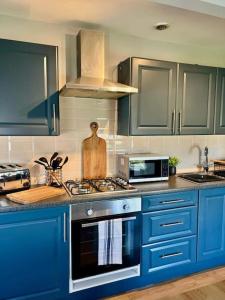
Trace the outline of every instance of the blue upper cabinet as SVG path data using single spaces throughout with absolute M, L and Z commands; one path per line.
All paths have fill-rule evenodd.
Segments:
M 64 298 L 68 292 L 69 278 L 69 272 L 68 221 L 68 207 L 58 207 L 56 208 L 38 209 L 34 210 L 5 213 L 0 213 L 0 287 L 0 299 L 25 299 L 40 300 Z
M 215 259 L 215 264 L 217 258 L 225 257 L 225 188 L 219 188 L 215 189 L 208 189 L 200 191 L 199 206 L 199 212 L 198 245 L 198 261 L 203 261 L 211 259 Z
M 198 65 L 184 64 L 179 64 L 178 83 L 177 113 L 177 134 L 214 134 L 214 112 L 216 91 L 216 87 L 217 69 L 213 67 L 202 66 Z
M 118 67 L 118 81 L 122 83 L 134 86 L 138 88 L 138 94 L 134 94 L 120 98 L 118 102 L 118 134 L 123 135 L 177 135 L 214 134 L 214 128 L 215 99 L 216 95 L 217 68 L 205 66 L 186 64 L 179 64 L 175 62 L 160 61 L 147 59 L 134 58 L 132 57 L 120 63 Z M 223 94 L 218 101 L 222 101 Z M 221 114 L 224 112 L 221 107 Z
M 129 95 L 118 100 L 118 134 L 125 135 L 170 135 L 175 133 L 175 109 L 177 78 L 177 67 L 176 63 L 170 62 L 136 58 L 129 58 L 118 65 L 118 81 L 125 84 L 131 85 L 138 88 L 138 94 Z
M 215 130 L 215 134 L 225 134 L 225 69 L 219 68 L 221 69 L 218 69 L 217 91 L 216 104 L 216 111 Z
M 0 39 L 0 88 L 1 92 L 0 103 L 1 107 L 0 114 L 0 135 L 59 135 L 59 97 L 58 84 L 57 61 L 57 47 L 45 45 L 16 41 Z

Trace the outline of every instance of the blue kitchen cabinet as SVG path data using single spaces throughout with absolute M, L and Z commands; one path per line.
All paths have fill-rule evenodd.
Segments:
M 174 62 L 160 61 L 133 57 L 127 59 L 119 64 L 118 69 L 118 81 L 121 83 L 131 85 L 138 88 L 139 92 L 136 94 L 129 95 L 121 98 L 118 102 L 118 135 L 170 135 L 174 134 L 175 128 L 175 112 L 176 100 L 177 78 L 177 64 Z
M 149 277 L 149 283 L 156 283 L 175 278 L 192 272 L 196 263 L 197 241 L 197 216 L 198 194 L 198 190 L 189 190 L 185 191 L 155 194 L 147 196 L 143 196 L 142 201 L 142 237 L 141 260 L 141 273 L 143 277 Z
M 68 224 L 68 207 L 62 207 L 32 210 L 4 213 L 0 213 L 0 299 L 32 299 L 45 300 L 62 298 L 68 293 L 69 275 Z
M 205 66 L 186 64 L 132 57 L 122 62 L 118 65 L 118 81 L 121 83 L 131 85 L 138 88 L 138 93 L 129 95 L 121 98 L 118 102 L 118 135 L 141 135 L 145 136 L 150 135 L 169 135 L 210 134 L 214 134 L 214 124 L 215 104 L 217 80 L 217 68 Z M 224 133 L 223 102 L 224 104 L 223 87 L 223 78 L 224 74 L 222 73 L 219 79 L 217 104 L 218 108 L 217 119 L 217 132 Z
M 197 257 L 199 262 L 203 261 L 212 260 L 216 263 L 218 259 L 225 257 L 225 188 L 215 188 L 211 189 L 200 190 L 199 195 L 199 205 L 198 228 L 198 250 Z
M 57 59 L 57 47 L 53 46 L 38 44 L 9 40 L 0 39 L 0 88 L 1 92 L 0 103 L 1 107 L 0 114 L 0 135 L 18 135 L 27 136 L 36 135 L 43 136 L 59 134 L 59 99 L 58 82 Z
M 224 91 L 225 87 L 225 70 L 224 68 L 220 68 L 218 69 L 217 80 L 217 85 L 216 104 L 215 124 L 215 134 L 225 134 L 225 95 Z

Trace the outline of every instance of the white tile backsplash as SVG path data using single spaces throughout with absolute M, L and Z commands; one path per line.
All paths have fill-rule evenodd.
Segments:
M 49 159 L 51 155 L 55 150 L 64 156 L 69 155 L 69 162 L 63 169 L 64 179 L 77 178 L 81 178 L 81 152 L 83 139 L 91 135 L 90 122 L 95 121 L 99 122 L 99 136 L 106 139 L 107 147 L 107 170 L 109 176 L 116 174 L 116 154 L 128 152 L 148 152 L 159 153 L 178 156 L 181 162 L 178 168 L 178 172 L 196 169 L 199 162 L 199 152 L 207 145 L 209 148 L 209 158 L 225 158 L 225 136 L 150 136 L 152 137 L 139 136 L 129 137 L 116 135 L 117 121 L 117 100 L 65 98 L 60 97 L 61 133 L 59 137 L 0 137 L 0 162 L 15 162 L 27 164 L 31 171 L 33 182 L 43 182 L 45 173 L 42 167 L 35 165 L 34 160 L 46 155 Z

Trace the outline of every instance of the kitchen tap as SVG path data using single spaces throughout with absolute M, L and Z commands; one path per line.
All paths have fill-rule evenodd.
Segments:
M 201 165 L 206 173 L 209 171 L 209 167 L 212 165 L 209 163 L 208 156 L 208 148 L 209 147 L 205 146 L 204 151 L 205 159 L 201 164 Z

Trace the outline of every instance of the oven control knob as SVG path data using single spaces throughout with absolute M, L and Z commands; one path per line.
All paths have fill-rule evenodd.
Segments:
M 93 209 L 88 209 L 86 213 L 87 213 L 88 217 L 89 216 L 93 215 Z
M 124 204 L 123 207 L 124 210 L 128 210 L 129 209 L 129 205 L 128 204 Z

